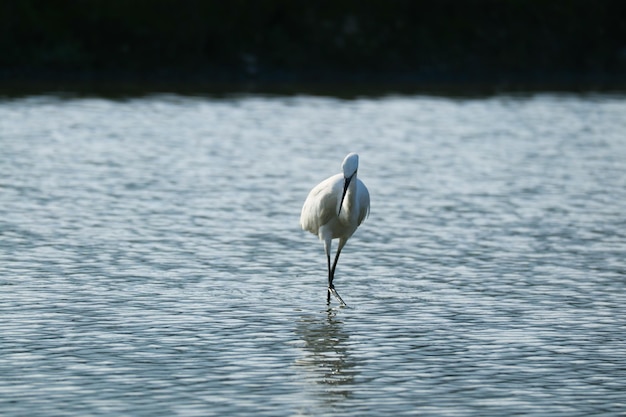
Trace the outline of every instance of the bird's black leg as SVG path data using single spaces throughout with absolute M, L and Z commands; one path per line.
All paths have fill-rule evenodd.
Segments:
M 332 269 L 330 269 L 329 282 L 329 287 L 334 288 L 333 283 L 332 283 L 334 279 L 334 275 L 338 260 L 341 250 L 341 244 L 337 251 L 332 267 Z M 330 266 L 330 258 L 329 261 L 329 268 Z
M 338 260 L 343 244 L 340 242 L 333 264 L 331 269 L 330 266 L 330 258 L 328 258 L 329 272 L 329 281 L 328 298 L 327 302 L 329 303 L 330 297 L 331 292 L 337 299 L 342 305 L 347 306 L 347 305 L 339 295 L 334 287 L 333 281 L 334 279 L 334 275 Z
M 330 257 L 330 255 L 327 251 L 327 256 L 328 276 L 328 283 L 327 300 L 327 304 L 330 304 L 331 292 L 333 276 L 333 272 L 334 270 L 335 269 L 331 270 Z

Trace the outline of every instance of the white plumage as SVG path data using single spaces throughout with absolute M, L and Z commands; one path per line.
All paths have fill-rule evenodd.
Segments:
M 313 188 L 306 199 L 301 212 L 300 222 L 302 229 L 317 235 L 323 241 L 328 265 L 328 285 L 327 302 L 330 302 L 331 292 L 343 304 L 345 304 L 334 288 L 333 282 L 335 270 L 340 253 L 347 241 L 369 214 L 370 200 L 369 193 L 363 182 L 357 178 L 358 162 L 359 158 L 356 153 L 350 153 L 344 159 L 342 165 L 342 173 L 331 176 Z M 332 239 L 340 239 L 333 264 L 330 263 L 330 256 Z

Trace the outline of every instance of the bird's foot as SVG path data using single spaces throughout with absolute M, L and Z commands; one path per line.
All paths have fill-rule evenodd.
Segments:
M 347 307 L 347 305 L 340 296 L 337 292 L 334 287 L 334 285 L 330 285 L 328 289 L 327 303 L 330 303 L 330 294 L 331 294 L 339 301 L 342 306 Z

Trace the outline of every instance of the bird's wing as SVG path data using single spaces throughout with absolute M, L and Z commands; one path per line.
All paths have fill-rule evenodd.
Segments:
M 341 195 L 341 185 L 343 177 L 341 173 L 328 178 L 313 188 L 306 199 L 301 212 L 300 224 L 303 230 L 307 230 L 314 234 L 318 234 L 319 228 L 323 225 L 328 223 L 337 213 L 339 201 L 338 199 Z
M 369 193 L 367 188 L 361 180 L 357 178 L 357 188 L 358 186 L 357 194 L 359 199 L 359 203 L 358 224 L 360 225 L 369 214 L 370 206 L 370 198 Z

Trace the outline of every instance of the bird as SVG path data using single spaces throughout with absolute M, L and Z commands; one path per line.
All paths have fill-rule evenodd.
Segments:
M 342 172 L 325 179 L 310 191 L 303 205 L 300 218 L 300 224 L 302 229 L 318 236 L 323 243 L 327 260 L 328 276 L 327 304 L 330 304 L 331 293 L 343 306 L 347 306 L 335 289 L 333 281 L 338 260 L 341 252 L 346 243 L 369 214 L 370 206 L 370 198 L 368 189 L 365 185 L 357 176 L 359 157 L 357 153 L 349 153 L 342 162 Z M 331 245 L 333 239 L 339 239 L 337 250 L 331 267 Z

